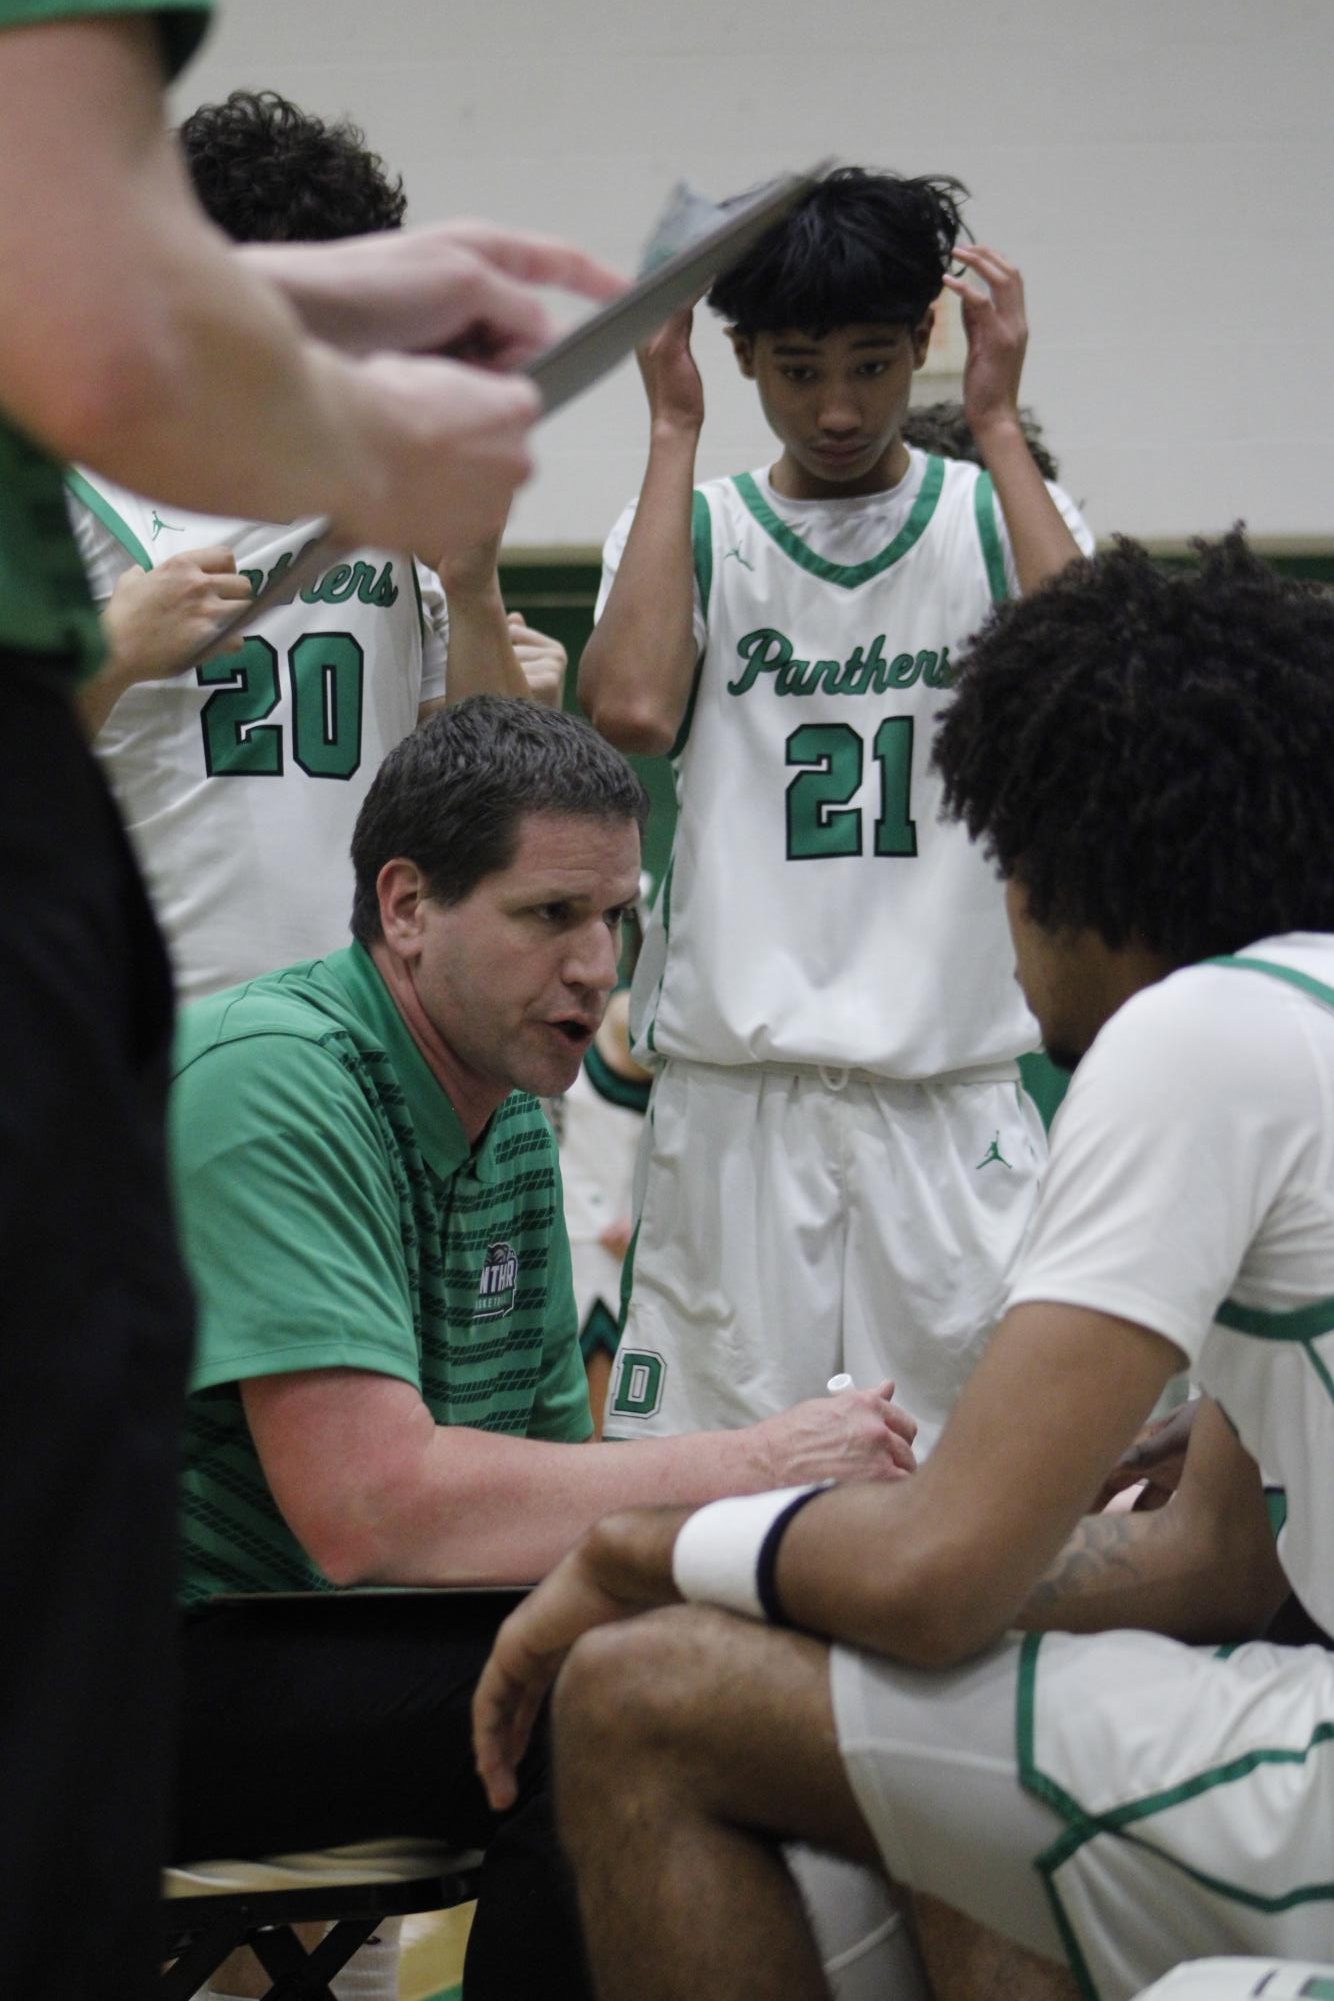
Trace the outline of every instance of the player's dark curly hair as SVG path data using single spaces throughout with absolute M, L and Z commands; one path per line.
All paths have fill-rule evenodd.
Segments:
M 224 103 L 201 106 L 182 123 L 178 136 L 197 197 L 208 215 L 236 242 L 324 241 L 400 227 L 406 206 L 401 177 L 391 179 L 381 158 L 366 149 L 363 132 L 346 118 L 333 124 L 304 112 L 276 92 L 235 90 Z
M 918 324 L 940 290 L 962 227 L 960 205 L 969 191 L 953 177 L 905 177 L 846 166 L 832 171 L 735 265 L 714 281 L 707 304 L 744 335 L 793 328 L 818 336 L 854 323 Z
M 900 433 L 905 442 L 934 455 L 981 464 L 982 458 L 960 401 L 944 400 L 910 407 Z M 1019 409 L 1020 424 L 1031 454 L 1044 479 L 1054 482 L 1059 478 L 1057 463 L 1043 441 L 1042 427 L 1029 408 Z
M 1030 597 L 998 609 L 969 652 L 934 743 L 948 810 L 1027 893 L 1032 916 L 1049 930 L 1092 928 L 1114 949 L 1133 942 L 1182 965 L 1291 930 L 1334 931 L 1334 598 L 1317 585 L 1283 578 L 1250 550 L 1238 528 L 1217 544 L 1198 543 L 1199 569 L 1176 574 L 1154 564 L 1139 545 L 1120 538 L 1110 552 L 1072 566 Z

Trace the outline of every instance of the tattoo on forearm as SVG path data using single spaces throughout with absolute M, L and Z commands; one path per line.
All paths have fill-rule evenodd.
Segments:
M 1136 1550 L 1141 1538 L 1141 1525 L 1132 1514 L 1086 1516 L 1047 1573 L 1031 1591 L 1027 1609 L 1036 1618 L 1073 1599 L 1107 1592 L 1110 1588 L 1133 1585 L 1141 1577 Z

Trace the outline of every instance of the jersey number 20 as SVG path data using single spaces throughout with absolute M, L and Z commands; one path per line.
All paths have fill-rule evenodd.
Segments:
M 307 633 L 288 648 L 287 663 L 291 695 L 292 757 L 311 778 L 348 779 L 361 761 L 364 654 L 360 643 L 348 633 Z M 216 656 L 196 669 L 200 685 L 223 683 L 204 705 L 201 715 L 206 771 L 210 775 L 282 776 L 284 768 L 284 726 L 266 722 L 280 701 L 278 653 L 268 641 L 252 635 L 237 653 Z

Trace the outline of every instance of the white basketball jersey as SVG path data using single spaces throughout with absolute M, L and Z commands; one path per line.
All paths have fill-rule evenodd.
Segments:
M 264 611 L 240 653 L 224 654 L 176 677 L 137 684 L 121 696 L 94 747 L 117 797 L 170 945 L 181 1000 L 191 1000 L 283 965 L 323 955 L 347 943 L 353 883 L 349 844 L 357 812 L 384 755 L 415 726 L 420 703 L 444 693 L 447 620 L 440 581 L 409 556 L 361 549 L 330 563 L 292 601 Z M 123 571 L 135 564 L 149 570 L 171 556 L 212 545 L 227 545 L 255 588 L 296 559 L 311 535 L 311 523 L 277 525 L 216 518 L 156 504 L 87 474 L 71 473 L 70 510 L 96 601 L 105 602 Z
M 624 1078 L 610 1068 L 595 1043 L 587 1052 L 582 1069 L 564 1096 L 558 1132 L 566 1227 L 569 1238 L 580 1337 L 586 1347 L 599 1338 L 612 1347 L 620 1311 L 621 1258 L 600 1241 L 609 1227 L 632 1217 L 634 1168 L 649 1094 L 649 1081 Z
M 813 502 L 786 501 L 760 472 L 710 482 L 695 493 L 693 535 L 703 652 L 676 755 L 680 812 L 672 855 L 635 980 L 635 1035 L 653 1054 L 728 1065 L 790 1062 L 853 1067 L 902 1080 L 1001 1063 L 1036 1045 L 1038 1031 L 1019 994 L 998 879 L 960 826 L 940 821 L 941 783 L 930 764 L 934 723 L 947 699 L 960 651 L 1014 581 L 991 479 L 974 465 L 911 454 L 909 475 L 887 494 Z M 1087 546 L 1087 531 L 1067 503 L 1064 509 Z

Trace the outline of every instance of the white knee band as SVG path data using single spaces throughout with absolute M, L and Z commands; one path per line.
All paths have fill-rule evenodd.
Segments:
M 822 1482 L 715 1501 L 690 1514 L 677 1535 L 672 1552 L 672 1577 L 677 1590 L 689 1601 L 712 1603 L 751 1618 L 782 1622 L 783 1616 L 773 1583 L 778 1547 L 792 1517 L 831 1483 Z

